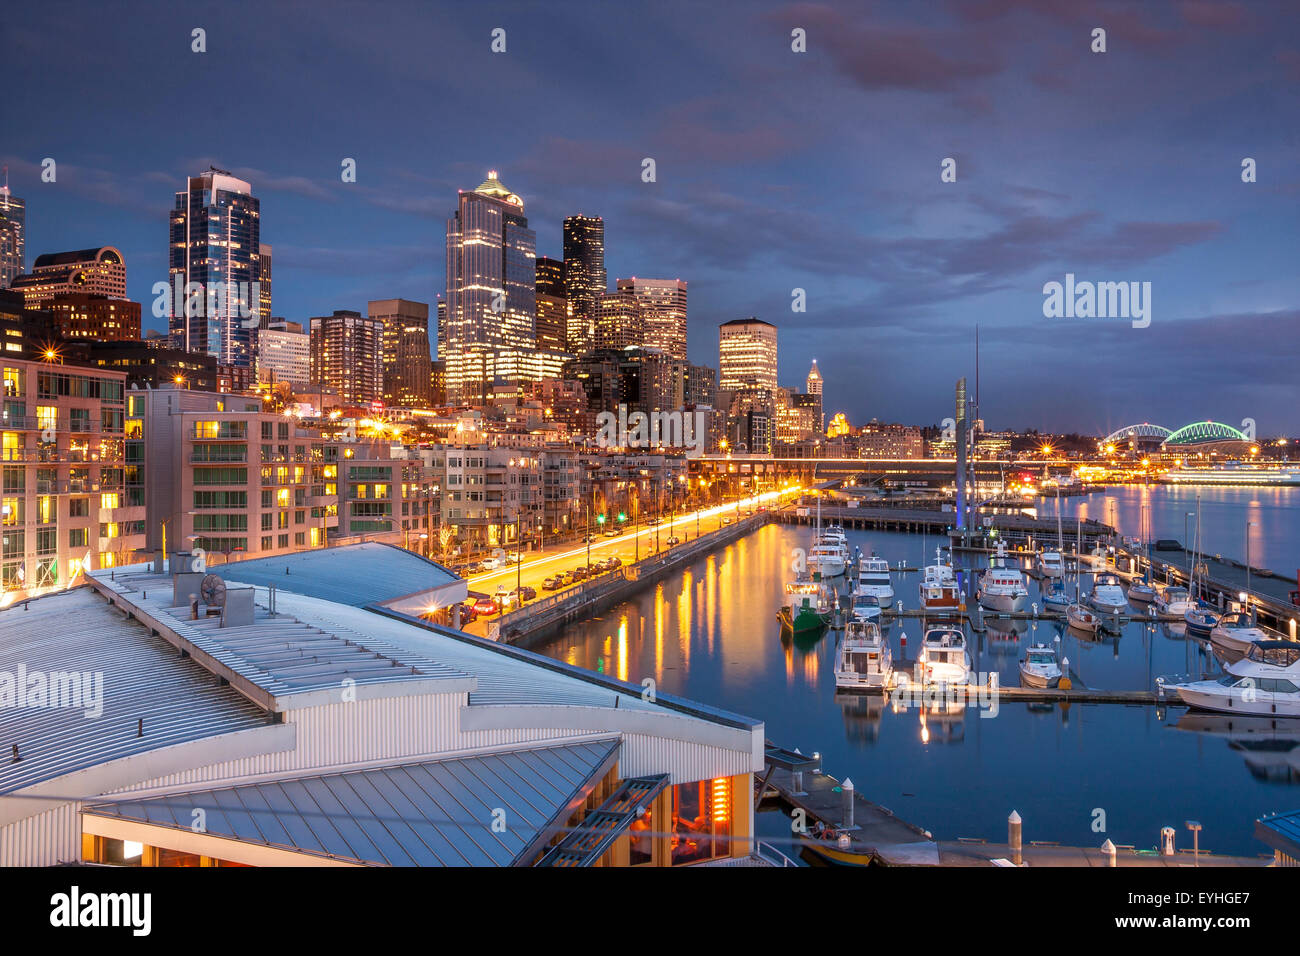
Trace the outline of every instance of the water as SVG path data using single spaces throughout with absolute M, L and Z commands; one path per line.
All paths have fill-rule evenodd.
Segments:
M 536 649 L 552 656 L 636 683 L 652 676 L 659 689 L 764 720 L 769 739 L 785 747 L 821 752 L 827 772 L 852 778 L 861 793 L 944 840 L 965 836 L 1004 841 L 1007 816 L 1014 808 L 1025 821 L 1025 839 L 1097 847 L 1106 839 L 1143 848 L 1156 846 L 1161 825 L 1177 827 L 1179 845 L 1191 845 L 1184 820 L 1202 821 L 1201 845 L 1220 853 L 1257 854 L 1265 850 L 1252 834 L 1257 816 L 1300 806 L 1300 720 L 1278 723 L 1283 730 L 1169 708 L 1107 704 L 1037 705 L 1002 702 L 995 716 L 982 717 L 972 706 L 959 718 L 924 718 L 915 710 L 891 713 L 878 698 L 836 694 L 833 671 L 837 631 L 806 648 L 782 643 L 777 616 L 794 548 L 811 546 L 811 528 L 771 524 L 593 620 L 574 625 Z M 1156 676 L 1218 670 L 1201 645 L 1163 626 L 1137 621 L 1117 636 L 1090 641 L 1047 622 L 1016 622 L 1015 628 L 968 636 L 974 670 L 998 672 L 1004 685 L 1018 684 L 1017 661 L 1032 641 L 1058 643 L 1076 686 L 1147 690 Z M 1259 544 L 1271 558 L 1251 559 L 1258 565 L 1290 559 L 1300 522 L 1296 498 L 1281 490 L 1204 489 L 1201 518 L 1208 548 L 1236 557 L 1232 534 L 1243 535 L 1246 515 L 1260 515 Z M 1151 503 L 1158 537 L 1182 537 L 1160 524 L 1186 507 L 1187 490 L 1136 489 L 1062 502 L 1093 516 L 1110 500 L 1126 533 L 1137 533 L 1139 503 Z M 850 530 L 848 543 L 914 567 L 932 560 L 938 538 Z M 904 619 L 888 629 L 897 659 L 903 632 L 909 639 L 907 657 L 914 657 L 921 622 Z M 758 831 L 767 838 L 789 838 L 788 822 L 778 813 L 762 814 Z M 915 609 L 918 574 L 895 575 L 896 599 Z M 1032 602 L 1040 599 L 1035 581 L 1028 579 Z

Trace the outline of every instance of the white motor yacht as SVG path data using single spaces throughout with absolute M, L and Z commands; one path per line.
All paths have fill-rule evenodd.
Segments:
M 1057 686 L 1062 676 L 1062 669 L 1057 659 L 1056 649 L 1048 645 L 1037 643 L 1028 647 L 1024 658 L 1019 663 L 1021 686 L 1033 688 L 1053 688 Z
M 859 563 L 859 590 L 877 597 L 883 606 L 889 605 L 894 597 L 888 562 L 883 557 L 863 556 Z
M 1088 599 L 1090 606 L 1099 612 L 1106 614 L 1122 613 L 1128 610 L 1127 596 L 1118 575 L 1110 572 L 1103 572 L 1095 575 L 1091 592 Z
M 1225 652 L 1238 656 L 1246 654 L 1252 645 L 1268 640 L 1270 636 L 1264 629 L 1258 626 L 1251 615 L 1244 612 L 1229 612 L 1222 615 L 1211 631 L 1210 638 L 1212 645 Z
M 936 564 L 925 566 L 923 578 L 919 586 L 919 601 L 921 609 L 926 612 L 944 614 L 958 611 L 961 603 L 959 591 L 952 567 L 943 559 L 941 547 L 936 554 Z
M 1250 644 L 1245 658 L 1225 666 L 1226 673 L 1220 679 L 1168 685 L 1176 690 L 1182 702 L 1194 707 L 1221 712 L 1284 717 L 1300 717 L 1300 642 L 1266 640 Z
M 1183 616 L 1194 606 L 1187 589 L 1180 586 L 1166 585 L 1157 588 L 1154 602 L 1158 612 L 1163 614 Z
M 990 560 L 990 567 L 983 572 L 980 579 L 979 604 L 989 610 L 1014 613 L 1024 610 L 1028 596 L 1028 591 L 1024 584 L 1020 569 L 1006 567 L 1006 543 L 999 543 L 996 553 Z
M 965 684 L 969 682 L 971 663 L 962 629 L 956 626 L 939 626 L 927 629 L 921 643 L 917 661 L 918 674 L 924 683 Z
M 892 673 L 892 652 L 889 642 L 884 639 L 878 625 L 872 621 L 853 620 L 848 625 L 837 652 L 835 668 L 836 688 L 887 687 Z
M 1056 550 L 1042 551 L 1037 555 L 1035 565 L 1038 574 L 1046 578 L 1061 578 L 1064 573 L 1064 560 L 1061 553 Z

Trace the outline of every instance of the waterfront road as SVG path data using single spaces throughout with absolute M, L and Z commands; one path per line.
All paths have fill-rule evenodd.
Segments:
M 630 528 L 614 536 L 607 536 L 599 530 L 593 530 L 590 543 L 590 560 L 593 565 L 616 555 L 625 566 L 656 554 L 656 542 L 660 553 L 670 548 L 669 539 L 676 536 L 683 545 L 735 521 L 737 517 L 763 508 L 774 509 L 798 494 L 801 489 L 793 487 L 779 492 L 771 492 L 674 516 L 671 521 L 666 517 L 656 526 Z M 535 589 L 538 598 L 559 593 L 574 585 L 572 581 L 565 588 L 549 591 L 543 589 L 543 582 L 548 578 L 586 566 L 588 557 L 588 543 L 567 541 L 557 546 L 547 546 L 543 552 L 525 551 L 520 562 L 502 568 L 469 575 L 467 579 L 471 594 L 484 594 L 494 598 L 502 584 L 510 591 L 521 585 Z M 464 630 L 481 635 L 486 633 L 485 618 L 481 616 Z

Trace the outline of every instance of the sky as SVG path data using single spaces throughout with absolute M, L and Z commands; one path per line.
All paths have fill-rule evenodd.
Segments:
M 297 321 L 395 296 L 432 303 L 445 289 L 445 224 L 460 189 L 474 189 L 491 168 L 524 202 L 540 255 L 562 256 L 562 218 L 579 213 L 604 217 L 608 277 L 684 278 L 689 284 L 690 360 L 717 366 L 717 325 L 752 314 L 779 327 L 781 384 L 800 388 L 813 358 L 824 376 L 827 413 L 930 425 L 952 414 L 954 380 L 975 375 L 974 330 L 979 326 L 981 414 L 989 427 L 1104 434 L 1128 423 L 1256 420 L 1260 435 L 1300 433 L 1300 5 L 1286 0 L 1100 2 L 1052 0 L 812 3 L 551 1 L 546 3 L 436 2 L 77 3 L 47 0 L 6 9 L 0 78 L 7 106 L 0 152 L 14 194 L 27 200 L 27 267 L 39 253 L 113 244 L 125 253 L 129 296 L 143 303 L 148 328 L 153 284 L 167 279 L 167 215 L 186 178 L 215 165 L 248 180 L 261 204 L 262 241 L 274 246 L 273 314 Z M 1150 320 L 1045 316 L 1045 283 L 1150 282 Z M 56 182 L 41 182 L 43 159 L 56 160 Z M 356 160 L 356 183 L 340 178 L 344 158 Z M 192 52 L 193 29 L 205 30 L 206 53 Z M 1242 182 L 1244 158 L 1255 160 L 1255 182 Z M 492 52 L 495 29 L 505 30 L 505 52 Z M 1105 52 L 1093 52 L 1095 28 L 1105 29 Z M 655 182 L 643 181 L 644 159 L 654 159 Z M 955 182 L 940 176 L 947 159 L 955 161 Z

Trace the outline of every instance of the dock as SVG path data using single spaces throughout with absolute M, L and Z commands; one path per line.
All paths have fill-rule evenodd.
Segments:
M 819 824 L 838 838 L 827 848 L 843 848 L 861 860 L 857 865 L 966 867 L 997 866 L 1101 868 L 1120 867 L 1265 867 L 1272 864 L 1271 854 L 1257 857 L 1225 856 L 1183 848 L 1169 854 L 1106 841 L 1096 848 L 1069 846 L 1050 841 L 1023 841 L 1023 822 L 1014 811 L 1009 818 L 1007 843 L 990 843 L 983 839 L 960 838 L 936 842 L 929 830 L 902 819 L 887 808 L 866 799 L 847 778 L 842 781 L 822 771 L 820 758 L 780 749 L 768 743 L 765 774 L 756 785 L 756 804 L 771 800 L 787 809 L 793 817 L 792 838 L 813 834 Z

